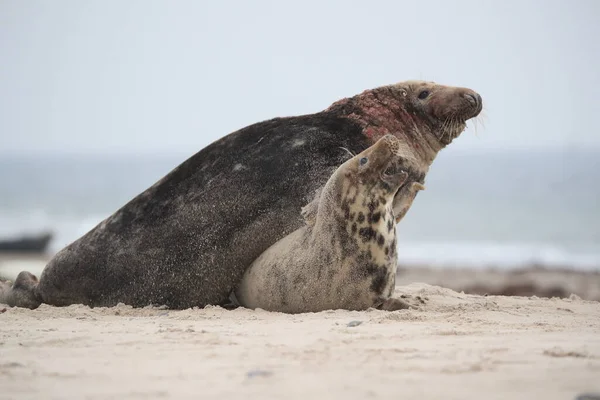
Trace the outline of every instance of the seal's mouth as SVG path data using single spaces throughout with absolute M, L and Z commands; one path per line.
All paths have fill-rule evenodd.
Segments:
M 394 187 L 399 187 L 405 182 L 408 177 L 408 173 L 402 169 L 400 165 L 393 161 L 388 164 L 385 170 L 381 172 L 380 176 L 382 181 L 383 181 Z
M 442 144 L 447 145 L 451 143 L 455 139 L 462 134 L 462 133 L 466 128 L 466 119 L 453 118 L 449 118 L 442 122 L 441 127 L 438 134 L 438 139 Z
M 461 95 L 460 105 L 459 109 L 452 112 L 440 121 L 440 126 L 438 130 L 438 138 L 441 143 L 445 145 L 449 144 L 463 132 L 466 128 L 467 121 L 478 116 L 481 112 L 483 107 L 483 102 L 481 97 L 477 92 L 468 91 Z

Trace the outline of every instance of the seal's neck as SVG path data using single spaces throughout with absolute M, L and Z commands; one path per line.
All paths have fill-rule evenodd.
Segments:
M 359 189 L 359 193 L 353 204 L 349 198 L 349 218 L 345 218 L 345 230 L 349 241 L 367 256 L 373 262 L 378 265 L 386 265 L 396 259 L 396 226 L 392 209 L 392 195 L 386 195 L 382 190 L 371 190 L 367 192 L 363 189 Z
M 440 150 L 444 147 L 430 127 L 431 123 L 423 119 L 407 109 L 402 98 L 398 99 L 398 94 L 392 91 L 387 86 L 365 91 L 358 95 L 340 100 L 332 104 L 326 111 L 331 112 L 354 121 L 362 127 L 364 133 L 369 139 L 370 145 L 374 144 L 378 139 L 387 134 L 392 134 L 411 146 L 415 155 L 423 165 L 423 167 L 429 167 L 432 163 Z
M 357 182 L 350 179 L 331 179 L 324 188 L 321 196 L 317 219 L 314 232 L 327 232 L 330 240 L 324 244 L 330 246 L 334 241 L 344 249 L 356 248 L 367 251 L 381 263 L 388 261 L 395 255 L 396 236 L 393 209 L 393 195 L 382 189 L 365 187 Z M 315 238 L 319 243 L 323 242 L 321 237 Z

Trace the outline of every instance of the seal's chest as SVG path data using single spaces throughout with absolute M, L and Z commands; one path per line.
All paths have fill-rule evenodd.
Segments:
M 396 262 L 396 237 L 394 216 L 392 210 L 391 201 L 375 206 L 370 201 L 364 205 L 359 203 L 350 208 L 349 218 L 346 218 L 346 227 L 349 243 L 343 245 L 342 259 L 339 265 L 331 265 L 332 273 L 330 285 L 331 301 L 338 308 L 364 309 L 372 306 L 378 301 L 389 296 L 395 284 Z

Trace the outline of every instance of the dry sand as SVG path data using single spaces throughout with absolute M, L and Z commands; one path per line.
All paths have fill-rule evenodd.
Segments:
M 468 295 L 425 284 L 412 284 L 397 291 L 428 298 L 422 309 L 391 312 L 371 310 L 363 312 L 331 311 L 311 314 L 289 315 L 242 309 L 227 311 L 218 307 L 177 311 L 155 308 L 135 309 L 125 306 L 92 309 L 82 306 L 59 308 L 44 305 L 34 311 L 16 308 L 0 313 L 0 399 L 169 399 L 237 398 L 252 399 L 366 399 L 370 398 L 421 399 L 573 399 L 580 393 L 600 392 L 600 303 L 577 298 L 559 299 Z

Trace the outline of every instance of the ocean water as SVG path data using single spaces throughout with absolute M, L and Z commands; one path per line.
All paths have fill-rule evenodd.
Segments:
M 426 191 L 420 192 L 406 218 L 398 226 L 400 263 L 447 267 L 488 267 L 511 268 L 532 265 L 581 269 L 600 269 L 600 186 L 599 151 L 566 149 L 546 151 L 523 150 L 515 151 L 462 151 L 447 149 L 438 156 L 426 179 Z M 26 156 L 0 155 L 0 238 L 50 229 L 56 233 L 50 251 L 57 251 L 85 233 L 133 197 L 151 185 L 184 160 L 188 155 L 154 156 L 117 155 L 105 156 Z

